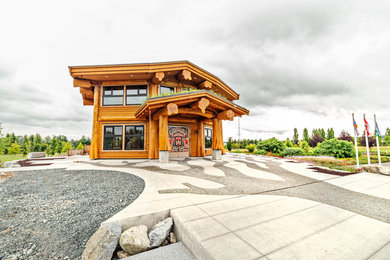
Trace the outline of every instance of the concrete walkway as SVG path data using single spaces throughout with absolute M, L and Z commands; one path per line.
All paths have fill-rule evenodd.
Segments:
M 390 252 L 390 177 L 366 173 L 353 174 L 343 177 L 315 172 L 305 163 L 293 163 L 286 160 L 238 154 L 224 156 L 222 161 L 217 162 L 207 158 L 176 159 L 166 164 L 145 160 L 102 160 L 90 161 L 84 158 L 78 161 L 60 162 L 61 166 L 70 169 L 103 169 L 127 172 L 137 175 L 145 180 L 146 184 L 145 190 L 135 202 L 116 214 L 106 222 L 120 221 L 125 229 L 133 225 L 143 223 L 150 227 L 158 220 L 171 215 L 174 219 L 175 227 L 178 239 L 184 243 L 198 259 L 389 259 Z

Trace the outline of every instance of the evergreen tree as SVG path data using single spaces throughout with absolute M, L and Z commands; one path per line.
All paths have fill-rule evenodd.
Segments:
M 324 141 L 326 138 L 326 133 L 324 129 L 322 128 L 320 129 L 319 130 L 319 134 L 321 138 L 323 138 Z
M 327 135 L 326 139 L 329 140 L 334 138 L 334 132 L 333 128 L 328 128 L 327 131 Z
M 232 149 L 232 137 L 229 137 L 228 139 L 227 146 L 227 150 L 230 152 Z
M 385 134 L 386 136 L 390 136 L 390 128 L 386 128 Z M 0 132 L 0 138 L 1 136 L 1 130 Z
M 296 146 L 299 142 L 299 136 L 297 128 L 294 128 L 293 143 L 294 144 L 296 144 Z
M 310 140 L 310 139 L 309 135 L 308 130 L 307 128 L 304 128 L 303 133 L 303 140 L 307 142 L 308 144 Z
M 293 147 L 293 144 L 291 142 L 289 138 L 287 138 L 287 140 L 285 142 L 285 146 L 288 147 Z
M 22 143 L 22 151 L 24 155 L 28 154 L 29 150 L 28 152 L 28 147 L 29 143 L 28 136 L 26 135 L 24 135 Z
M 80 142 L 77 147 L 76 149 L 81 150 L 85 149 L 84 148 L 83 144 L 81 143 L 83 142 Z
M 61 141 L 58 140 L 56 149 L 56 153 L 61 154 L 62 150 L 65 145 L 65 142 Z
M 72 149 L 72 144 L 71 146 L 70 142 L 66 142 L 61 152 L 64 153 L 65 153 L 69 150 Z

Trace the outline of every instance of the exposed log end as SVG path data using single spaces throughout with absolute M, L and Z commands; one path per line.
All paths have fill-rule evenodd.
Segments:
M 231 110 L 226 110 L 222 112 L 220 112 L 217 116 L 217 118 L 221 120 L 228 120 L 232 121 L 234 118 L 234 112 Z
M 187 70 L 181 70 L 183 71 L 179 72 L 178 77 L 179 80 L 192 80 L 191 72 Z
M 204 89 L 211 89 L 212 87 L 212 83 L 208 81 L 206 81 L 202 82 L 200 85 L 199 83 L 199 88 Z
M 206 98 L 201 98 L 201 99 L 192 105 L 191 108 L 197 109 L 199 108 L 202 112 L 203 113 L 207 112 L 206 111 L 207 106 L 208 107 L 210 103 L 208 99 Z
M 152 79 L 152 82 L 156 84 L 159 84 L 165 76 L 164 72 L 156 72 Z
M 174 114 L 178 114 L 178 108 L 177 104 L 173 103 L 169 103 L 167 106 L 167 115 L 170 116 Z

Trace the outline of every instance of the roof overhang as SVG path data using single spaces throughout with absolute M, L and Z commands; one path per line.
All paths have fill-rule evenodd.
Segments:
M 174 77 L 184 70 L 189 71 L 193 75 L 191 81 L 194 85 L 199 85 L 206 81 L 211 83 L 214 89 L 224 94 L 230 100 L 235 100 L 239 99 L 239 95 L 225 83 L 216 76 L 188 61 L 174 61 L 172 62 L 146 63 L 132 64 L 110 65 L 75 66 L 69 66 L 70 75 L 75 79 L 87 80 L 91 82 L 125 80 L 150 80 L 159 72 L 163 72 L 168 76 Z
M 135 114 L 135 117 L 140 118 L 148 117 L 150 112 L 150 115 L 152 115 L 156 112 L 165 107 L 169 104 L 175 104 L 179 107 L 187 106 L 197 102 L 198 101 L 203 98 L 206 98 L 209 102 L 208 108 L 216 114 L 225 111 L 229 110 L 233 111 L 235 116 L 249 115 L 249 110 L 237 105 L 232 102 L 218 96 L 208 91 L 204 90 L 194 92 L 179 94 L 174 94 L 166 96 L 156 97 L 151 98 L 147 99 L 143 105 L 141 105 Z M 205 112 L 205 117 L 207 117 L 206 114 Z M 200 115 L 200 113 L 196 113 Z

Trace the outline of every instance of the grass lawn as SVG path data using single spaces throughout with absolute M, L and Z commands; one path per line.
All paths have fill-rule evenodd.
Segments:
M 16 154 L 12 155 L 6 154 L 0 154 L 0 160 L 4 166 L 4 162 L 9 161 L 24 159 L 26 158 L 26 156 L 22 154 Z

